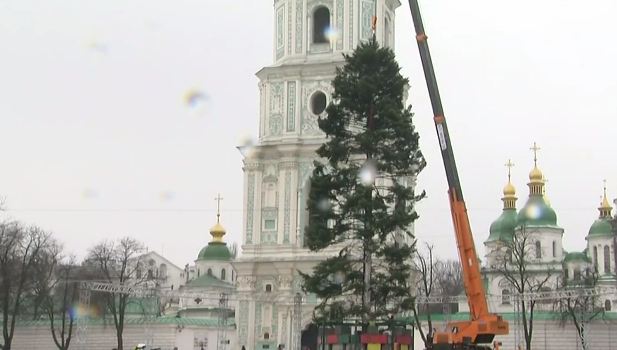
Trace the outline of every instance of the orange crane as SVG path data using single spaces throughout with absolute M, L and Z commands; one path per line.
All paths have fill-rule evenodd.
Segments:
M 477 350 L 491 349 L 496 335 L 509 335 L 509 325 L 502 316 L 490 313 L 484 288 L 476 250 L 462 191 L 442 104 L 419 7 L 418 0 L 408 0 L 415 29 L 417 42 L 433 112 L 435 125 L 449 188 L 448 194 L 458 250 L 461 262 L 466 294 L 470 311 L 470 321 L 451 322 L 447 326 L 447 330 L 443 332 L 435 332 L 427 340 L 427 350 Z M 500 346 L 495 342 L 495 347 Z

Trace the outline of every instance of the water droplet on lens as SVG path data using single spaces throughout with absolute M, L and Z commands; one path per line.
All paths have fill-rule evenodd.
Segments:
M 87 188 L 82 191 L 82 198 L 85 199 L 93 199 L 97 197 L 97 193 L 94 189 L 88 188 Z
M 328 199 L 322 199 L 317 203 L 317 207 L 320 211 L 324 212 L 328 212 L 332 207 L 332 205 Z
M 187 91 L 184 96 L 184 103 L 187 108 L 193 113 L 198 115 L 202 115 L 207 114 L 209 108 L 209 104 L 210 100 L 208 95 L 194 88 Z
M 366 186 L 370 186 L 374 184 L 377 174 L 377 170 L 375 165 L 373 161 L 368 160 L 363 163 L 363 164 L 360 168 L 359 173 L 359 177 L 362 184 Z
M 254 152 L 256 143 L 254 141 L 250 136 L 246 136 L 241 139 L 240 144 L 238 148 L 242 154 L 245 158 L 251 158 Z
M 164 191 L 160 193 L 159 194 L 158 198 L 160 202 L 165 202 L 173 200 L 174 196 L 173 193 L 172 193 L 168 191 Z

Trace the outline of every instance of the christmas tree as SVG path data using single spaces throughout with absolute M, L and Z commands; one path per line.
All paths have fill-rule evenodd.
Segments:
M 416 194 L 412 184 L 426 164 L 419 147 L 419 137 L 412 122 L 411 106 L 405 106 L 404 96 L 408 80 L 402 76 L 394 54 L 389 48 L 380 47 L 374 39 L 358 46 L 353 54 L 345 56 L 345 65 L 338 70 L 333 82 L 334 92 L 325 117 L 319 120 L 319 128 L 327 135 L 327 141 L 316 151 L 322 161 L 315 162 L 308 202 L 309 222 L 306 228 L 305 241 L 311 252 L 337 248 L 338 253 L 316 265 L 310 274 L 302 274 L 304 292 L 315 294 L 321 302 L 316 311 L 318 317 L 342 319 L 359 318 L 384 319 L 411 309 L 413 304 L 411 275 L 413 265 L 414 241 L 410 227 L 418 217 L 414 209 L 415 205 L 425 194 Z

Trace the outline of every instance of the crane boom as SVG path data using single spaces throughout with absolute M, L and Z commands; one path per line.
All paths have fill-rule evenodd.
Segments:
M 471 317 L 471 321 L 449 323 L 447 332 L 436 332 L 433 336 L 433 344 L 428 344 L 429 349 L 452 349 L 454 345 L 459 349 L 482 349 L 476 344 L 490 344 L 496 335 L 504 335 L 509 333 L 508 323 L 503 320 L 502 316 L 494 315 L 490 313 L 482 279 L 481 272 L 459 177 L 436 78 L 419 7 L 418 0 L 408 0 L 415 29 L 417 42 L 429 95 L 434 116 L 434 120 L 449 188 L 448 192 L 457 245 L 461 262 L 463 276 Z

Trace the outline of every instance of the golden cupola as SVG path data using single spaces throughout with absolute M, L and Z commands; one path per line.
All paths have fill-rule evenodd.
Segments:
M 600 218 L 611 218 L 612 214 L 612 209 L 613 209 L 608 200 L 607 193 L 606 180 L 604 180 L 603 197 L 603 199 L 598 209 L 600 213 Z
M 215 199 L 217 202 L 217 223 L 210 230 L 210 235 L 212 236 L 212 240 L 199 252 L 197 260 L 210 260 L 229 261 L 233 259 L 230 251 L 223 239 L 226 233 L 226 229 L 220 224 L 220 202 L 222 199 L 219 194 Z
M 538 167 L 537 162 L 537 153 L 540 149 L 535 141 L 531 149 L 534 153 L 534 167 L 529 175 L 529 181 L 528 185 L 529 189 L 529 196 L 544 196 L 545 194 L 544 188 L 545 184 L 544 176 Z
M 517 198 L 516 195 L 516 190 L 514 186 L 511 181 L 511 168 L 515 165 L 509 159 L 506 165 L 508 168 L 508 184 L 504 187 L 503 192 L 504 197 L 502 199 L 504 203 L 504 209 L 516 209 L 516 202 Z

